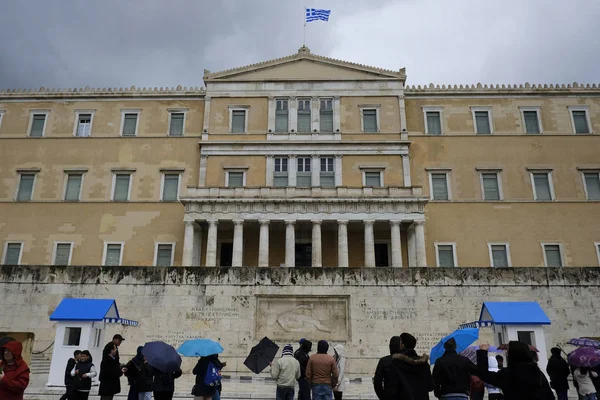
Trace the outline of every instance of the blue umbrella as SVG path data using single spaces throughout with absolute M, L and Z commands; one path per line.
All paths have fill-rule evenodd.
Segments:
M 146 357 L 149 365 L 166 374 L 179 370 L 182 363 L 182 359 L 173 347 L 161 341 L 155 341 L 153 342 L 149 342 L 145 344 L 142 350 L 142 354 Z
M 456 352 L 460 353 L 465 350 L 469 346 L 478 339 L 479 335 L 479 328 L 468 328 L 466 329 L 460 329 L 453 332 L 447 336 L 441 339 L 441 340 L 436 346 L 432 348 L 430 355 L 430 363 L 434 364 L 436 360 L 442 356 L 445 352 L 444 345 L 447 341 L 453 338 L 456 342 L 457 346 Z
M 222 353 L 224 349 L 221 344 L 217 342 L 210 339 L 200 338 L 202 339 L 196 339 L 188 340 L 179 347 L 177 351 L 181 354 L 185 356 L 194 357 L 204 357 L 209 355 Z

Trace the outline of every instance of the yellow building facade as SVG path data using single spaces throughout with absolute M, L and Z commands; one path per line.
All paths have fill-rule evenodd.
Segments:
M 312 267 L 599 266 L 600 251 L 600 89 L 595 85 L 439 86 L 407 87 L 405 70 L 391 71 L 317 56 L 304 47 L 291 56 L 215 73 L 204 70 L 204 88 L 155 88 L 0 91 L 0 247 L 2 264 Z

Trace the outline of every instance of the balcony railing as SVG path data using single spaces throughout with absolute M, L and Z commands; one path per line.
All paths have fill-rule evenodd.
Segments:
M 211 187 L 207 188 L 187 187 L 187 195 L 181 196 L 184 198 L 240 198 L 244 199 L 259 198 L 355 198 L 406 198 L 423 197 L 422 187 L 414 186 L 412 187 L 369 187 L 359 188 L 337 187 L 333 188 L 311 187 L 304 188 L 294 187 L 270 187 L 248 188 L 233 188 Z

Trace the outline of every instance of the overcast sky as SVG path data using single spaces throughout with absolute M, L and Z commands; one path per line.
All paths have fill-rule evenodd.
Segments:
M 569 83 L 573 82 L 600 83 L 600 0 L 313 0 L 309 1 L 274 0 L 5 0 L 0 11 L 0 88 L 158 86 L 202 86 L 203 69 L 217 71 L 288 55 L 296 52 L 303 42 L 303 2 L 309 7 L 331 9 L 330 22 L 310 22 L 306 28 L 306 43 L 313 53 L 388 69 L 407 68 L 408 84 L 523 83 Z

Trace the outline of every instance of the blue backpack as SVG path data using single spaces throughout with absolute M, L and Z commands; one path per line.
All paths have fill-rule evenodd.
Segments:
M 221 374 L 221 370 L 215 366 L 214 362 L 209 362 L 206 373 L 204 379 L 204 384 L 208 386 L 214 386 L 218 385 L 222 378 Z

